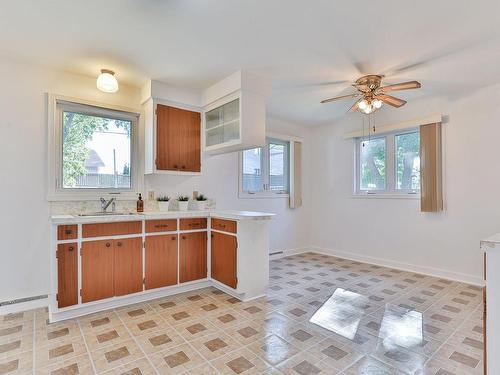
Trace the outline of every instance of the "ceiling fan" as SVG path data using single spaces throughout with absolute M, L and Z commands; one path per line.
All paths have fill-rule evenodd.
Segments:
M 357 110 L 365 114 L 369 114 L 381 108 L 384 103 L 394 107 L 398 108 L 407 103 L 406 101 L 387 94 L 388 93 L 394 91 L 413 89 L 421 88 L 421 84 L 417 81 L 412 81 L 399 83 L 385 86 L 381 86 L 381 82 L 384 76 L 382 75 L 366 75 L 356 80 L 352 85 L 359 91 L 356 93 L 335 97 L 321 101 L 321 103 L 327 103 L 338 100 L 350 98 L 359 98 L 350 108 L 347 112 L 353 112 Z

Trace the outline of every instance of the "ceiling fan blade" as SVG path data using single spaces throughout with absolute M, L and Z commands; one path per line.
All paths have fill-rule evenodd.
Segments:
M 401 90 L 416 89 L 421 87 L 421 84 L 417 81 L 410 81 L 408 82 L 404 82 L 386 86 L 380 87 L 380 91 L 386 93 L 384 92 L 396 91 Z
M 354 93 L 354 94 L 345 95 L 331 98 L 323 100 L 319 103 L 325 104 L 323 103 L 328 103 L 334 101 L 349 98 L 354 98 L 359 96 L 362 95 L 358 93 Z
M 356 111 L 358 108 L 358 106 L 359 102 L 363 100 L 363 98 L 361 98 L 355 102 L 349 109 L 347 112 L 348 113 Z
M 383 102 L 394 107 L 398 108 L 406 104 L 407 102 L 404 100 L 397 98 L 393 96 L 382 94 L 380 94 L 375 97 L 375 98 L 379 99 Z

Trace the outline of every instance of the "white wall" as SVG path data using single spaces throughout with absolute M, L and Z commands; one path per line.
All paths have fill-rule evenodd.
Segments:
M 95 88 L 95 78 L 74 75 L 3 59 L 0 63 L 0 80 L 2 87 L 0 94 L 0 112 L 2 116 L 0 124 L 0 174 L 1 178 L 0 195 L 2 210 L 0 217 L 0 236 L 2 243 L 0 250 L 0 301 L 47 294 L 49 290 L 49 218 L 51 207 L 46 199 L 47 181 L 47 134 L 46 130 L 47 108 L 45 93 L 49 92 L 99 102 L 130 107 L 140 108 L 142 90 L 122 85 L 117 94 L 104 94 Z M 180 193 L 189 193 L 195 189 L 217 199 L 217 205 L 222 208 L 270 211 L 279 214 L 272 225 L 271 249 L 281 249 L 308 245 L 307 232 L 302 226 L 306 213 L 305 208 L 290 210 L 285 199 L 251 200 L 238 200 L 237 195 L 238 184 L 237 173 L 237 153 L 206 158 L 203 177 L 154 176 L 146 179 L 146 186 L 173 195 Z M 274 130 L 300 136 L 307 136 L 307 132 L 299 127 L 272 120 Z M 59 212 L 64 206 L 57 202 L 56 208 Z M 79 206 L 71 203 L 72 208 Z M 304 204 L 308 203 L 305 196 Z
M 273 252 L 307 247 L 310 243 L 307 230 L 308 214 L 307 207 L 309 203 L 308 188 L 309 175 L 306 167 L 303 176 L 304 191 L 303 196 L 303 206 L 296 209 L 289 209 L 287 198 L 238 199 L 238 172 L 239 160 L 237 152 L 227 154 L 211 156 L 205 155 L 203 162 L 203 172 L 201 176 L 191 177 L 164 175 L 147 175 L 145 182 L 145 191 L 151 190 L 174 197 L 180 194 L 191 196 L 193 189 L 216 200 L 216 207 L 222 209 L 229 209 L 262 211 L 274 213 L 277 215 L 271 223 L 270 251 Z M 274 119 L 268 119 L 266 124 L 267 130 L 276 133 L 304 138 L 303 149 L 303 165 L 309 165 L 309 147 L 308 143 L 309 129 Z
M 316 182 L 311 186 L 311 233 L 312 245 L 342 254 L 367 260 L 380 261 L 398 266 L 480 283 L 482 275 L 482 256 L 479 251 L 479 239 L 500 231 L 500 175 L 498 166 L 500 130 L 498 121 L 496 101 L 499 85 L 473 93 L 469 96 L 455 99 L 435 98 L 410 103 L 400 109 L 385 108 L 376 118 L 377 123 L 386 124 L 423 117 L 438 113 L 449 115 L 449 123 L 444 125 L 444 141 L 445 211 L 441 213 L 420 213 L 419 200 L 352 198 L 353 158 L 353 140 L 343 140 L 343 134 L 361 128 L 361 117 L 357 114 L 347 115 L 344 119 L 332 125 L 315 128 L 311 135 L 311 179 Z

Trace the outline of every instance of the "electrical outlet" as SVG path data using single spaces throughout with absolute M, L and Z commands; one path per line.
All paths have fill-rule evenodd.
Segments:
M 151 201 L 155 199 L 155 192 L 153 191 L 148 191 L 148 200 L 152 200 Z

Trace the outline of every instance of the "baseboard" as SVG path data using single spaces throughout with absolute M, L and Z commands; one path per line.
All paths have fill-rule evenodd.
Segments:
M 299 248 L 294 248 L 285 250 L 271 254 L 270 255 L 270 260 L 277 259 L 296 254 L 299 254 L 311 251 L 311 247 L 301 247 Z
M 39 308 L 48 307 L 49 302 L 48 298 L 42 298 L 25 302 L 17 303 L 0 307 L 0 315 L 4 315 L 8 314 L 17 313 L 25 311 Z
M 302 253 L 311 252 L 338 257 L 351 260 L 397 269 L 405 271 L 413 272 L 441 278 L 480 286 L 484 286 L 484 280 L 480 277 L 437 268 L 417 265 L 380 258 L 367 256 L 351 252 L 342 251 L 314 246 L 306 247 Z M 287 256 L 297 254 L 297 252 L 293 252 L 289 253 L 285 251 L 283 256 Z

